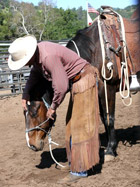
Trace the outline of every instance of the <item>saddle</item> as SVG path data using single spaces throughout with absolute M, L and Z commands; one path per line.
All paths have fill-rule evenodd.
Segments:
M 138 81 L 137 77 L 136 72 L 140 71 L 139 55 L 140 51 L 140 46 L 139 42 L 140 38 L 139 29 L 139 21 L 138 19 L 132 20 L 122 19 L 122 17 L 110 7 L 106 6 L 102 6 L 103 11 L 102 12 L 100 16 L 99 21 L 100 25 L 98 24 L 100 36 L 100 41 L 104 40 L 103 41 L 104 45 L 104 49 L 103 47 L 101 43 L 102 52 L 104 50 L 105 56 L 105 60 L 103 61 L 103 65 L 106 61 L 107 65 L 111 64 L 110 72 L 112 72 L 113 67 L 118 70 L 119 79 L 121 80 L 120 87 L 120 93 L 123 98 L 124 96 L 121 91 L 122 83 L 124 88 L 125 88 L 126 83 L 127 85 L 127 90 L 134 91 L 140 91 L 140 84 Z M 131 83 L 129 88 L 129 78 L 128 78 L 131 74 Z M 107 79 L 105 76 L 105 69 L 103 77 L 104 76 L 107 81 Z M 130 51 L 132 52 L 132 56 L 131 57 Z M 127 84 L 125 81 L 127 80 Z
M 125 55 L 124 48 L 123 40 L 124 41 L 122 32 L 121 21 L 118 15 L 118 14 L 115 13 L 111 7 L 107 6 L 102 6 L 103 11 L 102 12 L 100 16 L 101 25 L 102 35 L 104 41 L 105 53 L 105 59 L 107 63 L 110 62 L 112 62 L 115 70 L 116 68 L 118 71 L 119 78 L 121 78 L 121 67 L 120 60 L 121 62 L 125 61 L 125 56 L 126 54 L 128 64 L 128 68 L 129 74 L 134 71 L 134 69 L 128 47 Z M 131 29 L 131 32 L 135 32 L 136 28 L 134 27 L 132 31 Z M 128 28 L 127 31 L 128 33 Z

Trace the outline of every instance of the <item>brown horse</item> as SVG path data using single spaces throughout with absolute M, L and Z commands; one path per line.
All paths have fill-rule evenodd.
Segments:
M 124 59 L 124 53 L 122 43 L 122 38 L 120 30 L 120 25 L 118 20 L 118 16 L 111 11 L 110 12 L 110 7 L 103 11 L 103 12 L 100 16 L 100 18 L 103 35 L 105 50 L 105 67 L 109 62 L 113 63 L 113 76 L 110 80 L 106 81 L 107 87 L 107 96 L 109 115 L 109 120 L 107 114 L 105 93 L 104 80 L 101 72 L 102 72 L 103 61 L 102 56 L 99 34 L 98 20 L 96 19 L 91 26 L 77 32 L 76 36 L 68 42 L 67 47 L 71 49 L 76 52 L 78 47 L 80 56 L 84 58 L 99 70 L 100 76 L 99 87 L 98 85 L 99 95 L 100 113 L 102 121 L 104 124 L 106 132 L 108 142 L 106 151 L 106 155 L 110 155 L 115 156 L 116 154 L 117 143 L 117 139 L 114 127 L 115 111 L 115 95 L 119 90 L 121 74 L 121 63 Z M 138 19 L 130 20 L 124 18 L 123 20 L 125 28 L 125 31 L 127 50 L 126 56 L 128 63 L 129 74 L 131 71 L 137 73 L 140 71 L 139 54 L 140 56 L 140 45 L 139 47 L 140 42 L 139 21 Z M 106 77 L 110 77 L 110 71 L 106 66 Z
M 107 155 L 111 155 L 116 156 L 117 140 L 116 135 L 114 127 L 115 109 L 115 95 L 119 88 L 120 80 L 119 71 L 120 63 L 122 59 L 123 47 L 117 51 L 117 43 L 120 37 L 118 33 L 118 26 L 115 30 L 114 26 L 110 27 L 110 23 L 108 25 L 108 19 L 106 14 L 101 15 L 101 21 L 105 22 L 107 22 L 105 26 L 105 30 L 104 31 L 108 34 L 107 38 L 113 47 L 112 50 L 110 49 L 107 51 L 108 55 L 105 63 L 107 64 L 110 59 L 113 61 L 113 76 L 111 80 L 107 81 L 108 104 L 109 112 L 109 122 L 107 118 L 105 99 L 104 85 L 103 83 L 104 79 L 102 77 L 101 73 L 102 65 L 101 48 L 99 38 L 98 23 L 96 19 L 91 26 L 77 32 L 77 35 L 72 39 L 76 44 L 79 50 L 81 56 L 89 62 L 94 66 L 98 68 L 100 74 L 99 87 L 99 101 L 101 118 L 104 124 L 107 136 L 108 142 L 106 152 Z M 42 93 L 38 96 L 39 101 L 37 101 L 36 97 L 32 98 L 31 104 L 28 106 L 28 110 L 25 115 L 26 119 L 26 126 L 27 142 L 28 146 L 34 150 L 43 150 L 43 140 L 46 136 L 47 132 L 51 126 L 50 122 L 48 121 L 43 124 L 41 129 L 39 125 L 43 123 L 46 119 L 46 109 L 44 104 L 41 98 L 45 92 L 45 89 L 52 94 L 47 95 L 46 100 L 51 103 L 51 100 L 53 95 L 52 90 L 50 84 L 47 88 L 43 85 L 48 85 L 44 80 L 39 82 L 42 83 L 44 89 Z M 131 55 L 132 60 L 134 64 L 134 68 L 136 72 L 140 71 L 139 56 L 140 52 L 139 49 L 139 39 L 140 41 L 139 35 L 138 20 L 130 20 L 124 19 L 124 23 L 126 32 L 126 39 L 128 48 Z M 74 45 L 72 41 L 68 42 L 67 47 L 77 52 Z M 107 77 L 110 75 L 110 71 L 106 68 Z M 34 90 L 31 94 L 31 96 L 36 96 Z M 129 69 L 131 70 L 131 64 L 129 61 Z M 114 31 L 113 32 L 109 29 L 110 28 Z M 37 126 L 39 128 L 34 128 Z
M 49 106 L 51 104 L 53 95 L 53 91 L 52 89 L 51 82 L 49 82 L 43 77 L 41 77 L 38 83 L 32 90 L 30 93 L 30 102 L 27 102 L 27 111 L 24 111 L 26 127 L 26 139 L 28 147 L 35 151 L 38 151 L 43 149 L 44 145 L 44 141 L 43 141 L 46 136 L 46 135 L 51 128 L 53 124 L 53 121 L 46 118 L 47 107 L 45 105 L 43 100 L 45 100 Z

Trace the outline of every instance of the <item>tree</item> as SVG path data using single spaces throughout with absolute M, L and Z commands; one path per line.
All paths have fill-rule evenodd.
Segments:
M 16 0 L 0 0 L 0 40 L 12 40 L 18 37 L 22 36 L 26 34 L 31 34 L 35 35 L 38 40 L 56 40 L 67 39 L 73 37 L 77 31 L 78 30 L 84 28 L 86 25 L 86 10 L 83 10 L 82 7 L 64 10 L 63 8 L 58 9 L 53 2 L 53 0 L 41 0 L 38 5 L 39 6 L 35 6 L 31 3 L 27 3 Z M 132 14 L 137 7 L 136 5 L 131 5 L 133 6 L 129 6 L 124 9 L 115 9 L 118 13 L 122 15 L 123 17 L 130 18 Z M 91 16 L 93 20 L 96 15 L 92 14 Z
M 39 40 L 41 40 L 47 24 L 47 22 L 49 22 L 53 16 L 53 12 L 52 11 L 53 5 L 52 1 L 48 0 L 43 0 L 39 3 L 38 8 L 38 15 L 40 19 L 39 18 L 40 25 L 37 29 L 37 31 L 39 34 Z
M 9 8 L 9 6 L 10 0 L 0 0 L 0 9 Z
M 73 37 L 77 30 L 79 30 L 81 27 L 81 23 L 78 19 L 77 17 L 77 13 L 69 9 L 67 10 L 66 11 L 61 8 L 60 9 L 54 8 L 53 11 L 53 17 L 48 23 L 47 21 L 47 26 L 44 35 L 44 37 L 50 40 L 56 40 L 67 39 Z
M 20 3 L 17 1 L 12 0 L 10 4 L 11 12 L 13 16 L 11 21 L 12 27 L 16 27 L 16 31 L 18 35 L 28 34 L 30 34 L 28 33 L 33 34 L 32 32 L 33 28 L 32 26 L 33 20 L 35 16 L 35 10 L 33 4 L 29 3 Z
M 75 9 L 71 9 L 77 13 L 77 17 L 81 24 L 81 28 L 83 28 L 87 26 L 87 12 L 84 10 L 83 9 L 81 6 L 76 10 Z
M 0 40 L 10 40 L 12 38 L 14 31 L 10 26 L 10 19 L 11 15 L 9 11 L 9 8 L 5 6 L 9 5 L 8 4 L 7 5 L 8 1 L 6 3 L 6 0 L 4 4 L 2 0 L 0 3 Z
M 16 30 L 18 35 L 32 34 L 35 35 L 40 41 L 42 38 L 42 36 L 44 32 L 46 24 L 49 18 L 48 15 L 52 7 L 49 3 L 51 2 L 48 0 L 42 0 L 36 8 L 32 3 L 25 3 L 23 2 L 19 3 L 18 1 L 12 0 L 11 0 L 10 7 L 11 7 L 11 11 L 13 16 L 12 21 L 12 27 L 15 27 L 15 25 L 17 29 Z

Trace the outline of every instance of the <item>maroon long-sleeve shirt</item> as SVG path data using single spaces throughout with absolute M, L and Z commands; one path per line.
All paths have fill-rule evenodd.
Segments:
M 29 79 L 26 84 L 23 95 L 23 99 L 28 99 L 29 97 L 29 93 L 32 88 L 38 81 L 41 74 L 42 73 L 48 81 L 52 81 L 52 86 L 54 91 L 54 95 L 51 106 L 52 109 L 55 109 L 60 105 L 64 98 L 69 88 L 69 80 L 71 80 L 78 73 L 79 73 L 88 62 L 85 60 L 79 57 L 76 53 L 69 49 L 65 47 L 55 43 L 49 42 L 41 42 L 38 44 L 39 52 L 39 62 L 40 66 L 34 64 L 33 69 L 32 67 L 31 73 Z M 40 68 L 41 66 L 41 70 L 40 72 Z

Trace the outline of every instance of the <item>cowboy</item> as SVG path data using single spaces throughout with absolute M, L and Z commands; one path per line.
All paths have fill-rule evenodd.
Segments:
M 46 114 L 47 118 L 54 120 L 54 115 L 56 114 L 56 110 L 62 102 L 66 94 L 70 89 L 71 84 L 71 94 L 66 120 L 66 148 L 69 165 L 70 169 L 70 173 L 63 179 L 62 179 L 60 183 L 72 182 L 83 177 L 87 177 L 88 173 L 87 171 L 91 169 L 94 166 L 99 163 L 99 138 L 98 131 L 99 119 L 98 98 L 98 94 L 96 81 L 97 79 L 98 73 L 97 69 L 92 66 L 85 60 L 80 57 L 73 51 L 65 47 L 58 44 L 46 41 L 38 43 L 35 37 L 31 35 L 28 35 L 17 39 L 13 42 L 9 48 L 9 53 L 10 55 L 8 61 L 9 68 L 12 70 L 17 70 L 21 68 L 26 65 L 33 66 L 31 70 L 30 76 L 26 84 L 22 97 L 22 105 L 25 111 L 26 109 L 27 111 L 26 104 L 30 99 L 30 92 L 37 83 L 42 75 L 49 81 L 52 81 L 52 86 L 54 93 L 51 105 Z

